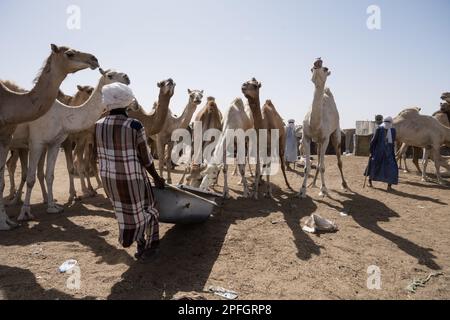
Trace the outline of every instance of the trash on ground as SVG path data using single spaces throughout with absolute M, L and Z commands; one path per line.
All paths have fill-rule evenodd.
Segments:
M 324 232 L 334 232 L 338 231 L 338 227 L 337 226 L 334 222 L 324 218 L 316 214 L 312 214 L 305 222 L 305 224 L 302 229 L 304 231 L 309 233 Z
M 340 216 L 344 217 L 349 216 L 349 213 L 344 210 L 340 212 Z
M 196 292 L 180 292 L 176 294 L 175 294 L 173 298 L 171 300 L 181 301 L 186 300 L 207 300 L 205 297 Z
M 70 270 L 77 265 L 77 260 L 71 259 L 66 261 L 58 268 L 58 269 L 60 273 L 64 273 Z
M 444 274 L 445 273 L 439 272 L 433 272 L 435 273 L 430 273 L 426 278 L 416 279 L 413 280 L 405 289 L 412 293 L 415 293 L 419 286 L 420 287 L 425 287 L 426 283 L 433 277 L 437 277 Z
M 213 286 L 209 287 L 208 291 L 214 293 L 214 294 L 229 300 L 233 300 L 237 298 L 238 296 L 238 294 L 234 291 L 229 290 L 221 287 L 211 287 Z
M 280 220 L 274 220 L 270 222 L 273 224 L 277 224 L 286 222 L 286 220 L 282 219 Z

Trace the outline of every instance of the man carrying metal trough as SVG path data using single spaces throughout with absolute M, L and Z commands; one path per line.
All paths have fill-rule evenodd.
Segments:
M 113 206 L 119 226 L 119 241 L 126 249 L 137 241 L 137 250 L 135 257 L 142 260 L 149 259 L 157 252 L 159 244 L 159 213 L 155 206 L 155 200 L 146 170 L 152 177 L 157 188 L 164 188 L 165 182 L 157 173 L 146 140 L 144 128 L 139 121 L 128 117 L 126 107 L 135 101 L 133 93 L 129 87 L 120 83 L 114 83 L 103 87 L 103 102 L 110 114 L 97 122 L 95 127 L 96 147 L 99 161 L 100 173 L 105 191 Z

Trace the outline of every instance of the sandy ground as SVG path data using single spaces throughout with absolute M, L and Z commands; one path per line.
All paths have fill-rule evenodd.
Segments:
M 448 205 L 450 198 L 450 188 L 422 182 L 415 174 L 401 173 L 401 182 L 394 193 L 385 193 L 384 186 L 376 185 L 377 189 L 363 189 L 361 173 L 366 163 L 366 158 L 344 157 L 345 174 L 354 193 L 341 193 L 335 157 L 327 157 L 327 177 L 332 199 L 318 197 L 318 189 L 309 189 L 309 197 L 303 200 L 297 199 L 284 186 L 281 174 L 273 179 L 275 200 L 263 199 L 256 201 L 239 198 L 241 188 L 236 177 L 232 178 L 233 199 L 229 201 L 205 224 L 193 226 L 161 225 L 161 253 L 155 260 L 144 265 L 132 259 L 136 247 L 124 251 L 119 245 L 117 225 L 109 203 L 101 191 L 99 196 L 76 203 L 60 215 L 47 215 L 41 200 L 40 189 L 36 183 L 32 199 L 32 210 L 38 221 L 23 224 L 21 228 L 0 234 L 0 298 L 7 299 L 171 299 L 175 294 L 198 293 L 208 299 L 217 299 L 213 294 L 202 292 L 210 286 L 219 286 L 236 291 L 241 299 L 450 299 L 450 211 Z M 336 222 L 341 230 L 332 234 L 311 235 L 302 231 L 300 221 L 312 213 L 317 213 Z M 67 259 L 78 259 L 81 273 L 81 289 L 69 289 L 66 284 L 70 275 L 58 273 L 57 267 Z M 56 170 L 55 191 L 60 204 L 64 204 L 68 197 L 68 181 L 63 157 L 60 153 Z M 381 272 L 381 290 L 367 289 L 367 268 L 372 265 L 378 266 Z M 404 288 L 416 278 L 423 278 L 436 271 L 443 272 L 442 276 L 434 277 L 414 294 Z M 296 189 L 300 186 L 300 173 L 290 172 L 288 178 Z M 9 215 L 16 218 L 20 210 L 20 206 L 7 208 Z M 346 217 L 340 216 L 343 207 L 350 215 Z

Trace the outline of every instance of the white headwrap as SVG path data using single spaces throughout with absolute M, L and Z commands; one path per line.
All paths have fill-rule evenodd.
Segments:
M 385 129 L 387 129 L 387 135 L 388 143 L 393 143 L 392 134 L 392 130 L 391 132 L 392 127 L 392 123 L 393 121 L 392 117 L 386 117 L 384 120 L 382 125 L 380 126 L 383 127 Z
M 133 93 L 131 89 L 127 85 L 120 83 L 114 83 L 112 84 L 106 85 L 102 88 L 103 102 L 106 106 L 108 111 L 120 108 L 124 108 L 128 106 L 133 102 L 135 98 Z

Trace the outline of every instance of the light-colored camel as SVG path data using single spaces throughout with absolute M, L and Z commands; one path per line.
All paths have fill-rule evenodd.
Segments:
M 208 97 L 206 105 L 199 111 L 195 118 L 195 122 L 201 122 L 202 126 L 202 133 L 204 133 L 211 129 L 222 130 L 222 125 L 223 117 L 215 101 L 215 97 Z M 186 168 L 184 173 L 179 183 L 179 184 L 183 184 L 186 176 L 186 185 L 197 188 L 200 187 L 203 177 L 201 173 L 205 168 L 205 166 L 196 164 L 193 160 L 193 163 Z M 209 145 L 214 141 L 202 141 L 202 148 L 198 150 L 201 152 Z M 202 154 L 194 155 L 194 159 L 201 159 Z
M 280 164 L 285 182 L 288 188 L 292 189 L 290 186 L 286 176 L 284 158 L 285 134 L 283 121 L 269 99 L 261 111 L 260 102 L 260 97 L 259 92 L 262 84 L 254 78 L 242 85 L 241 89 L 244 95 L 247 99 L 253 117 L 254 127 L 257 131 L 257 135 L 256 176 L 254 188 L 254 198 L 258 200 L 259 192 L 259 185 L 261 178 L 260 139 L 261 130 L 268 130 L 266 145 L 270 147 L 271 143 L 270 132 L 275 129 L 279 129 L 279 164 Z M 269 172 L 267 175 L 267 186 L 266 197 L 272 197 L 272 189 L 270 183 L 270 162 L 268 162 L 265 169 Z
M 25 199 L 18 220 L 26 220 L 35 218 L 31 213 L 30 204 L 31 192 L 35 182 L 38 163 L 44 150 L 47 149 L 47 157 L 45 177 L 48 191 L 48 213 L 59 213 L 63 211 L 62 207 L 56 204 L 53 198 L 53 189 L 54 171 L 59 149 L 62 142 L 67 138 L 69 134 L 86 130 L 95 124 L 104 111 L 105 107 L 102 102 L 102 95 L 101 91 L 104 85 L 116 82 L 128 84 L 131 82 L 126 74 L 113 71 L 104 71 L 100 69 L 101 77 L 95 90 L 89 99 L 82 106 L 74 107 L 67 106 L 56 100 L 50 111 L 40 118 L 30 123 L 19 125 L 13 136 L 13 145 L 15 140 L 23 141 L 27 139 L 30 152 L 29 162 L 29 166 L 27 174 L 27 187 Z
M 402 111 L 393 120 L 393 125 L 397 132 L 397 140 L 406 144 L 426 149 L 424 157 L 426 160 L 430 155 L 435 164 L 437 180 L 441 184 L 445 183 L 443 182 L 440 172 L 440 167 L 443 160 L 440 154 L 440 149 L 442 145 L 450 145 L 450 128 L 443 126 L 435 117 L 419 114 L 419 108 L 410 108 Z M 426 166 L 428 161 L 425 161 L 423 170 L 422 171 L 422 178 L 424 181 L 428 180 L 426 173 Z
M 171 179 L 172 161 L 171 157 L 173 146 L 171 139 L 173 131 L 177 129 L 184 129 L 188 128 L 197 107 L 201 103 L 203 96 L 203 90 L 192 90 L 188 89 L 189 99 L 188 103 L 180 117 L 175 117 L 169 111 L 161 131 L 157 135 L 151 137 L 156 141 L 159 164 L 160 175 L 163 176 L 164 166 L 164 162 L 167 170 L 167 183 L 171 184 Z M 166 150 L 166 145 L 167 147 L 167 153 Z
M 307 182 L 311 168 L 310 147 L 312 141 L 316 143 L 319 157 L 318 171 L 320 169 L 321 179 L 320 197 L 328 194 L 325 179 L 325 153 L 330 141 L 334 147 L 337 156 L 338 166 L 342 181 L 342 188 L 347 189 L 348 187 L 343 174 L 341 155 L 341 134 L 339 114 L 335 101 L 330 89 L 325 87 L 327 78 L 331 73 L 328 68 L 323 67 L 323 62 L 320 58 L 316 60 L 312 69 L 312 81 L 315 86 L 312 105 L 304 120 L 303 124 L 302 143 L 305 156 L 305 176 L 298 196 L 302 198 L 306 198 L 306 192 Z
M 217 178 L 222 167 L 223 168 L 224 178 L 223 197 L 227 199 L 229 198 L 228 176 L 228 165 L 226 160 L 227 154 L 227 143 L 226 139 L 228 130 L 236 130 L 240 129 L 245 132 L 250 129 L 254 128 L 252 121 L 246 112 L 242 99 L 238 98 L 233 101 L 231 105 L 224 115 L 222 133 L 219 138 L 211 160 L 207 165 L 207 168 L 202 172 L 203 178 L 200 188 L 204 190 L 209 190 L 210 187 L 217 182 Z M 239 164 L 238 166 L 242 181 L 244 192 L 242 196 L 246 198 L 250 196 L 250 193 L 245 175 L 245 164 Z
M 29 153 L 27 140 L 21 145 L 16 144 L 16 148 L 11 148 L 12 155 L 7 162 L 7 166 L 10 179 L 10 195 L 5 199 L 9 200 L 9 205 L 18 204 L 21 200 L 22 192 L 26 179 L 28 167 L 28 155 Z M 70 106 L 77 106 L 82 104 L 88 100 L 94 89 L 92 86 L 78 86 L 78 92 L 73 96 L 66 95 L 60 91 L 59 92 L 57 100 Z M 71 173 L 73 169 L 72 147 L 73 141 L 70 134 L 63 144 L 66 160 L 68 172 Z M 37 176 L 40 184 L 43 197 L 45 204 L 47 201 L 47 194 L 44 179 L 44 174 L 43 170 L 46 152 L 45 150 L 42 155 L 39 163 Z M 18 159 L 20 158 L 21 164 L 21 182 L 19 187 L 16 191 L 14 178 Z M 73 186 L 73 179 L 70 179 L 71 186 Z M 23 89 L 19 88 L 18 89 L 23 91 Z M 10 89 L 12 88 L 7 85 Z
M 433 116 L 435 118 L 443 125 L 450 128 L 450 104 L 447 102 L 442 102 L 441 105 L 440 110 L 434 113 Z M 401 168 L 402 159 L 405 167 L 404 172 L 409 172 L 406 159 L 407 157 L 407 151 L 409 147 L 407 144 L 403 143 L 401 147 L 398 151 L 396 156 L 398 161 Z M 422 171 L 419 166 L 419 158 L 422 151 L 419 147 L 412 146 L 413 150 L 413 157 L 412 161 L 420 175 L 422 175 Z M 440 164 L 445 167 L 449 172 L 450 166 L 444 162 Z
M 176 85 L 173 80 L 169 78 L 169 79 L 161 81 L 157 85 L 160 90 L 159 95 L 158 102 L 155 104 L 151 113 L 147 113 L 142 107 L 137 111 L 133 112 L 129 112 L 129 116 L 140 121 L 143 125 L 145 129 L 147 137 L 153 136 L 159 133 L 165 126 L 165 122 L 168 117 L 170 101 L 174 94 L 175 87 Z
M 17 93 L 10 90 L 0 83 L 0 230 L 10 230 L 15 224 L 8 217 L 6 213 L 3 200 L 4 180 L 4 171 L 10 142 L 17 125 L 23 123 L 35 120 L 47 113 L 56 99 L 60 85 L 67 75 L 88 68 L 94 69 L 99 66 L 97 58 L 90 54 L 74 50 L 67 47 L 59 47 L 55 45 L 51 45 L 52 52 L 46 61 L 42 70 L 36 79 L 34 88 L 30 91 L 25 93 Z

